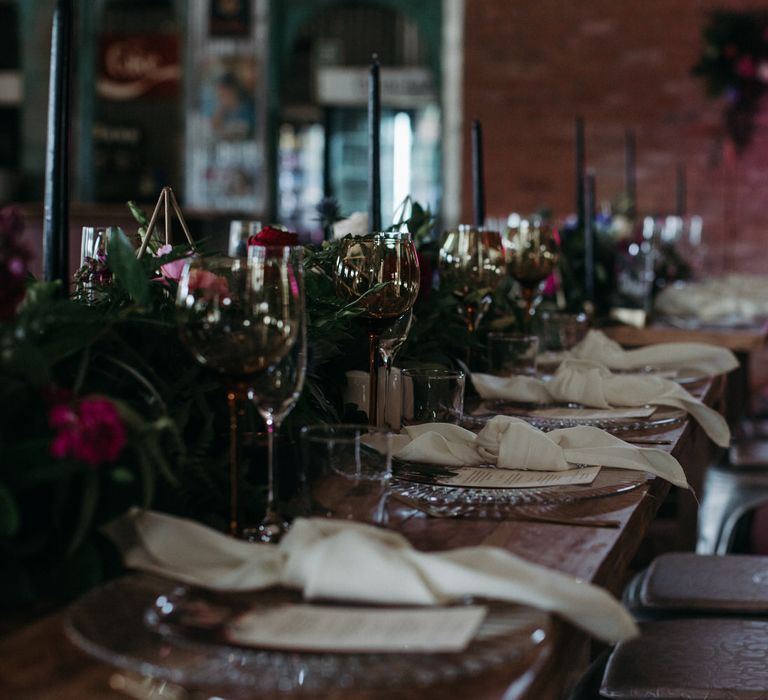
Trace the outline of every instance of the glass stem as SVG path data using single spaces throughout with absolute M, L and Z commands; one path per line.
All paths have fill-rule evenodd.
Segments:
M 235 390 L 231 389 L 227 391 L 227 398 L 229 413 L 229 456 L 230 478 L 230 509 L 229 532 L 231 536 L 238 536 L 239 532 L 238 508 L 238 411 L 237 394 Z
M 267 494 L 266 517 L 276 514 L 275 467 L 276 469 L 275 448 L 275 438 L 279 431 L 281 421 L 271 411 L 266 413 L 265 417 L 265 421 L 267 432 Z
M 376 426 L 378 422 L 378 398 L 379 338 L 379 333 L 375 330 L 369 328 L 368 334 L 369 338 L 369 400 L 368 413 L 369 425 Z
M 389 404 L 390 386 L 391 372 L 393 361 L 393 357 L 390 353 L 386 353 L 383 358 L 385 371 L 384 382 L 384 396 L 383 401 L 382 414 L 380 422 L 382 425 L 390 427 L 390 429 L 398 429 L 400 426 L 388 426 L 388 414 Z

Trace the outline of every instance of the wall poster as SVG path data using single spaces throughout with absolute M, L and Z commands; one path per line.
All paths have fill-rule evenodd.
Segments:
M 187 55 L 191 69 L 188 74 L 186 140 L 186 200 L 192 208 L 249 213 L 254 216 L 262 214 L 266 207 L 266 79 L 268 3 L 264 0 L 195 0 L 190 7 Z

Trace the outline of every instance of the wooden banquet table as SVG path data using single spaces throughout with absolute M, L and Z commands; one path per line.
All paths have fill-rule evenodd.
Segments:
M 637 490 L 568 505 L 568 516 L 619 519 L 621 527 L 614 529 L 509 520 L 438 519 L 407 509 L 397 527 L 418 548 L 432 551 L 472 545 L 491 545 L 502 547 L 529 560 L 600 585 L 619 596 L 627 578 L 629 566 L 670 487 L 666 481 L 652 477 Z M 63 633 L 64 611 L 40 619 L 0 640 L 0 697 L 30 700 L 53 698 L 60 700 L 116 700 L 127 696 L 109 688 L 115 669 L 90 658 L 72 646 Z M 322 695 L 327 698 L 372 700 L 387 699 L 437 700 L 447 697 L 466 697 L 475 700 L 510 699 L 541 700 L 563 698 L 588 666 L 592 642 L 587 635 L 561 620 L 555 620 L 535 657 L 515 666 L 502 666 L 490 672 L 445 684 L 381 691 L 346 690 Z M 677 456 L 694 487 L 701 484 L 702 475 L 717 449 L 696 423 L 687 422 L 652 437 L 669 442 L 659 446 Z M 698 392 L 707 404 L 722 411 L 726 380 L 723 375 L 705 383 Z M 224 688 L 213 694 L 208 688 L 205 695 L 195 694 L 189 697 L 228 697 Z M 689 493 L 682 496 L 694 502 Z

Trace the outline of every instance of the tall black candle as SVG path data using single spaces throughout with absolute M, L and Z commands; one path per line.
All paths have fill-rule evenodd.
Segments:
M 625 130 L 625 190 L 629 205 L 628 215 L 635 216 L 637 209 L 636 165 L 636 137 L 633 129 L 629 128 Z
M 595 302 L 595 234 L 594 230 L 596 193 L 595 177 L 593 173 L 588 173 L 585 178 L 584 185 L 584 205 L 585 215 L 584 236 L 584 270 L 585 300 L 591 303 Z
M 378 57 L 374 53 L 370 67 L 368 99 L 368 137 L 369 189 L 368 213 L 369 227 L 372 232 L 377 232 L 381 230 L 381 202 L 380 179 L 380 78 Z
M 578 230 L 583 230 L 585 223 L 585 186 L 584 182 L 585 174 L 585 147 L 584 124 L 583 117 L 577 115 L 575 123 L 575 156 L 576 178 L 576 202 L 577 224 Z
M 685 217 L 687 206 L 687 186 L 686 169 L 684 164 L 678 164 L 676 171 L 676 215 L 680 217 Z
M 485 220 L 485 201 L 484 178 L 483 146 L 482 139 L 482 128 L 481 123 L 477 120 L 472 121 L 472 174 L 473 196 L 473 206 L 474 224 L 476 228 L 480 229 L 484 226 Z
M 43 271 L 45 280 L 62 280 L 64 293 L 68 290 L 69 274 L 69 152 L 70 53 L 73 16 L 73 0 L 57 0 L 53 15 L 51 45 L 45 179 L 44 211 Z

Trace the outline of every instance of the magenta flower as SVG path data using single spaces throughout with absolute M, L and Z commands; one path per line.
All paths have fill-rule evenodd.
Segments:
M 60 403 L 53 406 L 48 413 L 49 426 L 58 431 L 50 446 L 50 454 L 57 458 L 71 457 L 92 466 L 113 462 L 119 457 L 126 443 L 125 429 L 116 406 L 112 401 L 102 398 L 86 398 L 76 403 Z
M 751 57 L 747 56 L 743 56 L 736 62 L 735 71 L 741 78 L 751 78 L 755 76 L 756 72 L 755 64 Z
M 557 291 L 557 282 L 555 274 L 551 273 L 546 279 L 544 283 L 542 291 L 542 295 L 547 297 L 551 297 L 555 295 Z
M 20 241 L 23 230 L 23 222 L 17 210 L 11 207 L 0 209 L 0 320 L 12 318 L 25 295 L 25 276 L 31 255 L 29 249 Z

